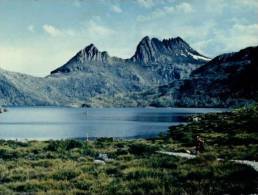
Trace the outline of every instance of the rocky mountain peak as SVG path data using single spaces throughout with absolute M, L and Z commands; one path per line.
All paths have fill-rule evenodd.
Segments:
M 163 46 L 161 41 L 156 38 L 154 38 L 150 39 L 149 36 L 145 36 L 139 43 L 137 46 L 135 54 L 131 57 L 130 61 L 131 60 L 134 62 L 147 63 L 151 61 L 155 61 L 157 54 L 161 52 Z
M 141 65 L 156 66 L 157 64 L 162 65 L 161 72 L 168 72 L 169 66 L 173 65 L 172 69 L 177 65 L 195 64 L 191 69 L 188 65 L 188 72 L 200 65 L 206 63 L 209 59 L 204 57 L 196 51 L 191 48 L 183 39 L 179 37 L 161 40 L 157 38 L 150 38 L 149 36 L 145 36 L 139 43 L 137 46 L 135 54 L 130 58 L 126 60 L 114 57 L 110 57 L 106 51 L 99 51 L 94 44 L 90 44 L 80 51 L 65 64 L 59 68 L 51 72 L 51 74 L 60 72 L 65 73 L 79 71 L 90 71 L 90 66 L 94 66 L 98 65 L 107 64 L 111 65 L 112 64 L 132 62 L 136 64 Z
M 62 66 L 51 72 L 51 74 L 58 73 L 66 73 L 76 71 L 80 71 L 85 70 L 86 66 L 90 64 L 103 64 L 108 63 L 109 58 L 110 58 L 107 52 L 105 51 L 102 52 L 98 50 L 96 46 L 94 44 L 90 44 L 83 49 L 81 50 L 65 64 Z
M 163 39 L 162 43 L 164 44 L 166 48 L 171 49 L 189 49 L 191 48 L 188 43 L 186 43 L 181 37 L 177 37 L 175 38 Z
M 198 61 L 202 63 L 209 61 L 209 58 L 206 57 L 200 54 L 195 50 L 190 47 L 188 43 L 184 41 L 181 37 L 178 37 L 160 40 L 156 38 L 151 38 L 150 40 L 149 36 L 145 36 L 139 43 L 136 49 L 136 51 L 134 55 L 130 58 L 131 61 L 143 64 L 154 63 L 165 63 L 169 61 L 178 62 L 185 62 Z
M 149 42 L 150 41 L 150 37 L 148 36 L 144 36 L 146 37 L 143 37 L 139 44 L 146 42 Z
M 96 46 L 92 43 L 91 44 L 87 46 L 83 49 L 82 50 L 89 52 L 95 51 L 93 52 L 99 52 L 99 51 Z
M 108 57 L 109 57 L 107 52 L 106 51 L 102 52 L 99 51 L 94 44 L 90 44 L 76 54 L 77 59 L 82 63 L 86 62 L 87 61 L 93 61 L 102 62 L 106 62 Z

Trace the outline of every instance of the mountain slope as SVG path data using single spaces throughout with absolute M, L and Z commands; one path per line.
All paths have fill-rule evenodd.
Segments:
M 153 100 L 146 104 L 157 106 L 188 106 L 194 107 L 198 106 L 211 107 L 224 107 L 244 104 L 258 99 L 258 62 L 257 58 L 258 54 L 258 47 L 250 47 L 237 52 L 220 55 L 215 58 L 203 66 L 193 71 L 188 79 L 171 82 L 170 84 L 158 87 L 146 92 L 138 97 L 140 99 L 142 95 Z
M 40 94 L 38 89 L 41 85 L 41 81 L 44 79 L 33 77 L 28 75 L 17 73 L 6 71 L 1 69 L 0 72 L 0 105 L 47 105 L 51 103 Z
M 51 74 L 58 73 L 67 73 L 75 71 L 88 71 L 86 64 L 99 65 L 107 64 L 108 63 L 112 63 L 112 58 L 110 57 L 109 56 L 107 52 L 101 52 L 96 48 L 94 44 L 91 44 L 89 45 L 80 51 L 65 64 L 62 66 L 51 72 Z

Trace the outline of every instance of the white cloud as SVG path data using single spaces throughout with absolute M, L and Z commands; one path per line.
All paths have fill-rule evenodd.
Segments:
M 220 0 L 210 0 L 208 1 L 203 2 L 202 9 L 204 9 L 200 11 L 204 11 L 203 10 L 207 13 L 208 13 L 207 17 L 213 16 L 218 17 L 216 16 L 222 15 L 227 6 L 230 5 L 230 7 L 236 6 L 235 5 L 236 0 L 234 0 L 235 2 L 230 3 L 230 1 Z M 240 0 L 242 1 L 244 0 Z
M 184 2 L 176 6 L 176 10 L 180 12 L 189 13 L 191 13 L 193 10 L 192 6 L 188 3 Z
M 254 7 L 257 9 L 258 9 L 258 1 L 256 0 L 237 0 L 237 4 L 242 5 L 240 6 Z
M 145 8 L 149 8 L 153 6 L 154 4 L 153 0 L 136 0 L 139 5 L 145 7 Z
M 31 42 L 27 47 L 23 45 L 11 46 L 0 46 L 0 67 L 6 70 L 18 72 L 27 74 L 31 74 L 35 76 L 45 76 L 47 75 L 58 66 L 64 64 L 69 58 L 75 54 L 75 52 L 72 47 L 68 44 L 52 44 L 51 47 L 48 46 L 52 43 L 48 40 L 44 40 L 44 43 L 36 42 L 34 46 Z M 60 48 L 66 48 L 61 50 Z
M 240 24 L 236 24 L 230 29 L 229 33 L 225 32 L 226 33 L 219 33 L 217 39 L 223 41 L 221 42 L 225 42 L 225 50 L 228 51 L 234 51 L 242 48 L 245 47 L 253 45 L 257 45 L 258 43 L 257 34 L 258 36 L 258 24 L 252 24 L 246 25 Z
M 34 25 L 30 25 L 26 28 L 31 32 L 35 32 L 35 28 Z
M 57 28 L 53 26 L 48 24 L 44 24 L 42 27 L 44 31 L 50 35 L 51 36 L 55 37 L 62 34 L 61 30 L 60 30 Z
M 61 36 L 65 37 L 66 36 L 75 36 L 79 33 L 78 32 L 72 29 L 60 29 L 52 25 L 46 24 L 42 26 L 43 30 L 49 35 L 53 37 Z
M 122 13 L 122 10 L 119 6 L 113 5 L 111 8 L 112 11 L 116 13 Z
M 176 9 L 172 6 L 164 6 L 166 7 L 156 9 L 148 15 L 141 15 L 137 17 L 137 21 L 142 22 L 151 20 L 165 16 L 168 14 L 170 14 L 174 12 L 175 10 Z
M 170 14 L 177 13 L 189 13 L 193 12 L 193 8 L 192 7 L 189 3 L 184 2 L 177 5 L 163 6 L 165 7 L 159 8 L 158 8 L 153 11 L 148 15 L 141 15 L 137 17 L 137 21 L 138 21 L 142 22 L 151 20 L 159 18 L 166 16 Z
M 247 25 L 239 24 L 235 24 L 233 27 L 233 31 L 237 31 L 241 33 L 244 33 L 256 35 L 258 34 L 258 24 L 251 24 Z
M 208 38 L 207 37 L 194 43 L 193 46 L 199 50 L 200 51 L 208 51 L 214 55 L 218 55 L 224 53 L 237 51 L 246 47 L 251 46 L 257 46 L 258 44 L 257 33 L 258 35 L 258 24 L 251 24 L 247 25 L 241 24 L 235 24 L 228 29 L 221 29 L 214 27 L 212 31 L 213 32 L 213 36 Z
M 97 23 L 93 20 L 90 20 L 88 24 L 87 33 L 91 34 L 89 35 L 98 36 L 109 36 L 113 34 L 114 34 L 114 30 L 112 30 L 112 29 L 105 26 L 101 25 Z

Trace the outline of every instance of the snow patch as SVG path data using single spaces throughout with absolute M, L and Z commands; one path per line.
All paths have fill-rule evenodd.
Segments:
M 203 56 L 197 55 L 192 54 L 192 53 L 189 52 L 187 53 L 195 59 L 198 60 L 210 61 L 211 59 Z

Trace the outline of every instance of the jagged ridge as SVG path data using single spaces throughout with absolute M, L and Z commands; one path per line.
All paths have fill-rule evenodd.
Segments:
M 183 39 L 179 37 L 168 39 L 160 40 L 156 38 L 151 39 L 147 36 L 142 39 L 142 40 L 138 45 L 135 53 L 129 60 L 133 61 L 133 62 L 146 64 L 151 63 L 157 63 L 180 62 L 186 62 L 184 63 L 191 62 L 204 63 L 210 60 L 210 59 L 200 54 L 189 46 Z
M 88 66 L 95 65 L 111 65 L 119 63 L 128 64 L 143 64 L 148 65 L 159 64 L 164 67 L 162 69 L 169 64 L 173 64 L 172 68 L 176 68 L 177 71 L 180 71 L 177 64 L 197 64 L 203 64 L 210 60 L 210 59 L 200 54 L 189 46 L 184 40 L 179 37 L 169 39 L 165 39 L 161 41 L 159 39 L 155 38 L 150 39 L 147 35 L 139 43 L 136 49 L 135 53 L 131 58 L 127 59 L 123 59 L 115 57 L 110 57 L 106 51 L 100 52 L 92 43 L 88 46 L 80 51 L 64 65 L 51 72 L 51 74 L 60 73 L 66 73 L 76 71 L 90 71 Z M 191 71 L 195 68 L 189 65 L 188 69 Z M 189 73 L 189 71 L 183 70 L 185 72 Z
M 96 48 L 97 47 L 93 44 L 88 45 L 88 46 L 81 50 L 65 64 L 61 67 L 60 67 L 50 73 L 52 74 L 60 72 L 65 73 L 66 73 L 74 71 L 80 71 L 84 70 L 83 64 L 88 63 L 99 64 L 108 63 L 108 59 L 110 58 L 107 52 L 105 51 L 101 52 Z

